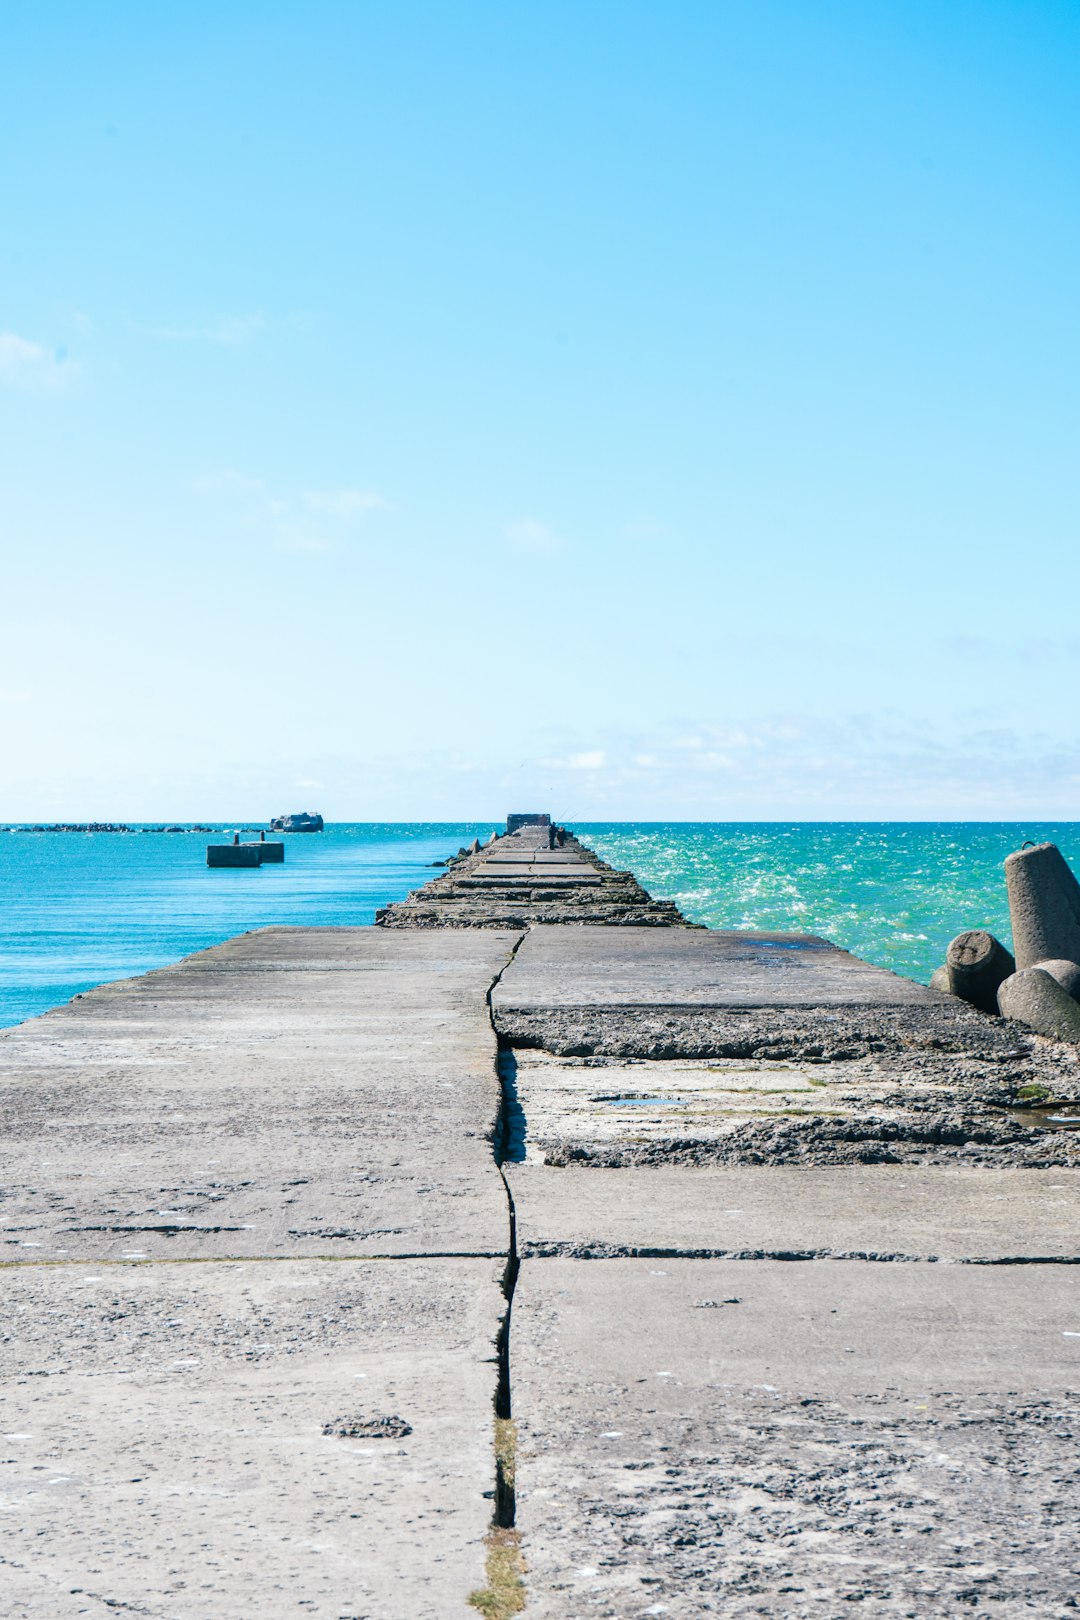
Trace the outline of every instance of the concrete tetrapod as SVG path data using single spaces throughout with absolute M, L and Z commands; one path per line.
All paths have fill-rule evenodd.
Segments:
M 997 992 L 1002 982 L 1016 971 L 1016 962 L 1011 954 L 988 930 L 966 930 L 955 937 L 948 946 L 945 965 L 949 991 L 991 1015 L 997 1012 Z
M 998 1005 L 1003 1016 L 1025 1024 L 1039 1034 L 1058 1040 L 1080 1043 L 1080 1005 L 1043 967 L 1029 967 L 1018 971 L 1003 982 L 998 993 Z
M 1080 966 L 1077 962 L 1061 959 L 1046 959 L 1034 965 L 1048 974 L 1074 999 L 1080 1000 Z
M 1028 968 L 1048 959 L 1080 960 L 1080 885 L 1057 847 L 1049 842 L 1012 852 L 1004 862 L 1016 963 L 1019 969 Z

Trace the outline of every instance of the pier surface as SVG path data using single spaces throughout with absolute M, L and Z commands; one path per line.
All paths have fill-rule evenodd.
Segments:
M 5 1275 L 1 1612 L 33 1620 L 129 1613 L 174 1620 L 301 1616 L 377 1620 L 515 1613 L 514 1579 L 537 1617 L 814 1616 L 1074 1613 L 1080 1574 L 1074 1527 L 1080 1429 L 1080 1156 L 1075 1135 L 1024 1128 L 1007 1106 L 1032 1085 L 1075 1096 L 1075 1055 L 803 935 L 721 934 L 697 928 L 576 843 L 531 826 L 463 860 L 368 929 L 265 929 L 0 1033 Z

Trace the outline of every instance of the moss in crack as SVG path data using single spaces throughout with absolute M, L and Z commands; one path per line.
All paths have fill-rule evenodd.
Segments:
M 524 1565 L 518 1532 L 514 1528 L 517 1430 L 513 1419 L 497 1417 L 495 1421 L 496 1491 L 495 1522 L 487 1538 L 486 1587 L 469 1595 L 468 1603 L 490 1620 L 502 1620 L 522 1612 L 525 1606 Z
M 525 1567 L 520 1546 L 520 1536 L 515 1529 L 493 1528 L 488 1537 L 488 1549 L 485 1566 L 487 1581 L 486 1587 L 469 1595 L 468 1603 L 489 1620 L 507 1620 L 525 1609 L 525 1590 L 523 1578 Z
M 512 1499 L 515 1491 L 516 1451 L 517 1436 L 516 1423 L 511 1419 L 497 1417 L 495 1421 L 495 1447 L 497 1474 L 501 1486 Z

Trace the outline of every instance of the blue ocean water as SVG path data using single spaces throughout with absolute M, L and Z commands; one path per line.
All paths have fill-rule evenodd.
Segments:
M 376 909 L 402 897 L 435 875 L 430 864 L 494 829 L 488 824 L 331 825 L 322 833 L 285 836 L 285 863 L 238 870 L 206 868 L 205 844 L 231 840 L 232 827 L 216 829 L 214 834 L 145 832 L 95 833 L 0 831 L 0 1026 L 10 1025 L 57 1005 L 93 985 L 160 967 L 238 933 L 271 924 L 371 924 Z
M 1080 823 L 867 823 L 752 823 L 596 824 L 576 829 L 612 865 L 629 868 L 656 897 L 674 900 L 689 918 L 713 927 L 781 929 L 819 934 L 874 963 L 923 982 L 943 960 L 948 941 L 964 928 L 985 927 L 1012 945 L 1002 863 L 1024 841 L 1054 841 L 1079 873 Z
M 367 924 L 377 910 L 434 876 L 430 864 L 492 830 L 494 823 L 472 824 L 335 824 L 321 834 L 286 837 L 286 863 L 252 870 L 209 870 L 205 865 L 206 834 L 0 832 L 0 1025 L 16 1023 L 101 982 L 146 971 L 243 931 L 269 924 Z M 924 981 L 940 962 L 949 939 L 963 927 L 985 926 L 1010 940 L 1001 861 L 1025 839 L 1053 839 L 1074 866 L 1080 858 L 1080 823 L 715 823 L 631 824 L 579 824 L 575 830 L 613 865 L 630 868 L 656 897 L 673 899 L 691 919 L 713 926 L 771 928 L 819 933 L 876 963 Z

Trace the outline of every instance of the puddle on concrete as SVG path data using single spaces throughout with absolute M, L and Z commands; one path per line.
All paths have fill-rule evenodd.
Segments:
M 591 1102 L 602 1103 L 614 1106 L 671 1106 L 684 1107 L 689 1105 L 689 1099 L 666 1097 L 624 1096 L 596 1096 L 589 1099 Z
M 1038 1129 L 1080 1130 L 1080 1101 L 1059 1101 L 1054 1103 L 1008 1109 L 1009 1115 L 1020 1123 Z

